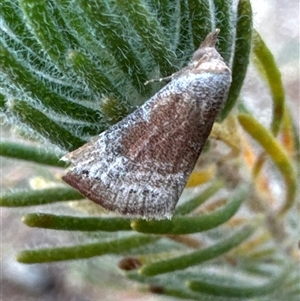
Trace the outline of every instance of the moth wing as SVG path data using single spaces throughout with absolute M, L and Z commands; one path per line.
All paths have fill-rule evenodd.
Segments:
M 133 113 L 101 134 L 95 139 L 76 150 L 66 155 L 63 159 L 72 162 L 74 167 L 62 179 L 87 197 L 107 209 L 127 215 L 149 219 L 156 219 L 171 218 L 181 193 L 192 171 L 210 131 L 216 116 L 227 94 L 227 88 L 224 82 L 224 89 L 220 88 L 217 94 L 207 91 L 211 78 L 205 77 L 206 84 L 199 86 L 196 77 L 195 81 L 183 79 L 182 85 L 189 83 L 190 87 L 184 88 L 185 94 L 176 89 L 176 85 L 180 85 L 180 78 L 166 86 L 142 106 Z M 220 73 L 220 86 L 224 80 Z M 211 98 L 211 103 L 207 105 L 207 97 Z M 198 74 L 202 82 L 201 74 Z

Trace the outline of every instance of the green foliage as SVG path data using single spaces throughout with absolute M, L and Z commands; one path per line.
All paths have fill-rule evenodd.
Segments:
M 187 300 L 296 300 L 299 289 L 297 285 L 299 278 L 292 253 L 291 239 L 281 235 L 276 229 L 292 233 L 296 231 L 290 222 L 297 192 L 296 155 L 299 151 L 299 140 L 285 102 L 280 72 L 271 53 L 257 32 L 252 29 L 252 12 L 249 0 L 240 0 L 235 11 L 231 0 L 184 0 L 133 0 L 129 1 L 113 0 L 102 1 L 98 0 L 2 0 L 0 14 L 2 25 L 0 39 L 0 111 L 5 121 L 40 143 L 38 147 L 19 144 L 11 141 L 0 141 L 0 155 L 62 168 L 66 165 L 59 160 L 61 154 L 75 149 L 131 112 L 161 88 L 160 84 L 143 85 L 146 80 L 170 75 L 185 65 L 208 32 L 216 26 L 221 29 L 217 48 L 231 68 L 233 80 L 227 103 L 219 117 L 222 122 L 221 130 L 215 127 L 211 136 L 227 144 L 234 154 L 233 159 L 222 155 L 218 158 L 213 157 L 213 146 L 209 145 L 204 156 L 207 162 L 213 162 L 215 171 L 212 177 L 199 173 L 199 184 L 207 181 L 205 189 L 195 195 L 190 187 L 186 190 L 187 201 L 178 206 L 172 220 L 155 221 L 133 220 L 123 217 L 109 217 L 91 208 L 92 216 L 74 216 L 66 203 L 65 208 L 67 215 L 31 213 L 25 215 L 22 220 L 27 226 L 68 231 L 83 231 L 83 244 L 67 247 L 27 250 L 17 253 L 17 260 L 24 263 L 37 263 L 80 259 L 109 254 L 118 254 L 129 262 L 133 257 L 137 265 L 131 268 L 124 268 L 126 278 L 150 285 L 151 291 Z M 260 124 L 245 106 L 239 96 L 250 58 L 252 44 L 254 64 L 271 90 L 273 110 L 271 129 Z M 0 205 L 7 207 L 34 206 L 69 201 L 85 202 L 80 194 L 57 180 L 54 187 L 2 193 Z M 278 170 L 284 180 L 286 196 L 277 206 L 268 201 L 274 197 L 270 188 L 271 181 L 264 167 L 270 159 L 274 164 L 271 168 Z M 261 153 L 257 156 L 246 132 L 261 145 Z M 97 239 L 92 242 L 90 233 L 97 233 Z M 220 191 L 225 198 L 220 200 L 216 196 Z

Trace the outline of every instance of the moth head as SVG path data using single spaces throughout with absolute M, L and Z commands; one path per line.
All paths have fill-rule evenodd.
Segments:
M 201 44 L 199 48 L 195 51 L 193 55 L 192 60 L 194 62 L 201 60 L 205 56 L 208 58 L 220 58 L 220 56 L 216 50 L 215 47 L 216 42 L 220 31 L 219 29 L 214 29 L 216 30 L 208 34 L 204 41 Z

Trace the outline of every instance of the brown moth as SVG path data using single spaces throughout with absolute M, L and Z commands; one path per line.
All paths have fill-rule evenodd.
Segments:
M 231 81 L 231 71 L 215 48 L 217 38 L 219 31 L 218 29 L 208 35 L 194 55 L 190 64 L 170 77 L 171 81 L 134 112 L 101 134 L 96 138 L 76 150 L 65 155 L 62 159 L 71 162 L 73 166 L 62 179 L 80 191 L 83 195 L 107 209 L 126 215 L 148 219 L 158 219 L 171 218 L 179 198 L 193 169 L 210 132 L 218 113 L 226 101 Z

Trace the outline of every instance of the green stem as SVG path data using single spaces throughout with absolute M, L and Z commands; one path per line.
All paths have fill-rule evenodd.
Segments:
M 58 202 L 74 200 L 80 200 L 84 198 L 81 194 L 72 188 L 60 187 L 56 187 L 54 188 L 50 188 L 35 190 L 25 190 L 3 193 L 1 195 L 0 202 L 0 206 L 7 207 L 15 207 L 32 206 L 41 205 Z
M 223 208 L 216 211 L 212 213 L 200 216 L 176 216 L 171 220 L 165 220 L 159 221 L 151 220 L 148 222 L 144 220 L 136 220 L 131 223 L 131 227 L 135 230 L 139 232 L 145 233 L 162 234 L 184 234 L 195 233 L 211 229 L 225 222 L 234 215 L 239 208 L 242 203 L 245 199 L 248 191 L 244 185 L 241 186 L 235 193 L 232 200 Z
M 151 54 L 154 60 L 160 67 L 161 75 L 164 76 L 168 76 L 175 72 L 174 65 L 176 58 L 174 54 L 171 50 L 171 46 L 160 25 L 155 16 L 148 10 L 143 1 L 137 0 L 125 1 L 121 0 L 117 0 L 118 7 L 127 15 L 133 27 L 139 35 L 142 40 L 145 47 Z
M 221 29 L 218 38 L 218 42 L 217 47 L 218 51 L 226 62 L 229 63 L 231 55 L 232 46 L 233 38 L 233 31 L 232 14 L 233 16 L 232 7 L 232 0 L 214 0 L 216 25 L 214 27 Z
M 71 101 L 53 92 L 44 85 L 46 84 L 34 76 L 24 65 L 17 61 L 13 54 L 8 51 L 4 46 L 0 44 L 0 65 L 1 71 L 5 73 L 10 82 L 32 98 L 36 104 L 41 103 L 45 108 L 50 109 L 59 114 L 83 121 L 88 122 L 101 122 L 101 117 L 99 112 Z
M 200 43 L 202 42 L 208 33 L 212 31 L 212 21 L 213 17 L 209 1 L 207 0 L 201 0 L 197 1 L 191 0 L 187 0 L 189 13 L 189 20 L 191 25 L 192 33 L 192 38 L 194 47 L 193 49 L 194 51 L 199 48 Z
M 235 247 L 239 245 L 246 239 L 250 237 L 253 233 L 255 228 L 252 226 L 247 226 L 228 238 L 221 241 L 211 246 L 195 252 L 169 259 L 159 261 L 142 266 L 139 270 L 140 273 L 147 276 L 153 276 L 178 270 L 186 269 L 186 268 L 197 265 L 205 261 L 216 258 L 221 255 Z
M 119 68 L 128 76 L 132 79 L 131 83 L 136 89 L 142 93 L 151 89 L 143 84 L 148 79 L 148 75 L 143 66 L 143 62 L 135 48 L 131 45 L 126 37 L 129 33 L 125 31 L 125 25 L 120 21 L 120 17 L 118 17 L 108 9 L 107 5 L 102 1 L 90 1 L 88 2 L 79 0 L 75 0 L 74 4 L 81 8 L 91 29 L 97 34 L 98 38 L 107 49 L 115 58 L 118 63 Z
M 187 285 L 192 291 L 204 293 L 215 296 L 219 296 L 233 298 L 252 298 L 269 294 L 273 292 L 277 289 L 281 287 L 284 281 L 288 274 L 289 271 L 286 267 L 280 274 L 279 276 L 271 278 L 267 283 L 260 285 L 248 285 L 246 286 L 242 284 L 231 286 L 226 286 L 222 284 L 209 283 L 205 281 L 188 281 Z
M 15 101 L 10 103 L 10 110 L 17 118 L 21 123 L 25 124 L 38 133 L 43 137 L 47 138 L 49 141 L 55 145 L 59 145 L 63 149 L 71 151 L 83 145 L 85 141 L 75 136 L 70 132 L 62 127 L 44 114 L 40 111 L 30 106 L 27 102 L 18 100 L 13 100 Z
M 236 31 L 235 46 L 233 62 L 232 67 L 232 83 L 229 92 L 227 101 L 222 111 L 219 115 L 219 120 L 224 120 L 234 106 L 237 100 L 245 78 L 247 69 L 249 63 L 249 59 L 251 47 L 252 31 L 252 11 L 251 4 L 249 0 L 239 0 L 238 7 L 237 18 Z
M 61 30 L 57 25 L 53 19 L 48 8 L 45 0 L 19 0 L 20 6 L 28 23 L 33 31 L 36 38 L 42 46 L 44 51 L 46 52 L 56 66 L 62 70 L 66 70 L 65 59 L 65 53 L 68 47 L 64 39 L 62 39 Z
M 274 58 L 271 52 L 266 45 L 257 31 L 253 29 L 253 46 L 254 60 L 257 68 L 266 80 L 270 88 L 273 100 L 273 112 L 271 128 L 274 135 L 277 137 L 284 114 L 285 99 L 285 95 L 282 81 L 280 72 L 277 66 Z
M 61 261 L 78 259 L 82 259 L 109 254 L 118 254 L 123 253 L 130 250 L 134 248 L 140 247 L 147 244 L 152 243 L 158 239 L 158 238 L 150 236 L 135 235 L 133 236 L 111 240 L 103 242 L 79 245 L 68 247 L 64 247 L 48 249 L 29 250 L 23 251 L 17 254 L 16 258 L 19 262 L 28 264 Z
M 35 213 L 31 213 L 24 216 L 22 220 L 25 224 L 31 227 L 45 228 L 50 229 L 60 230 L 77 231 L 104 231 L 108 232 L 121 231 L 127 231 L 132 230 L 129 218 L 115 217 L 107 217 L 103 218 L 99 217 L 84 217 L 62 216 L 55 215 L 51 214 Z
M 285 151 L 280 144 L 270 132 L 256 120 L 252 116 L 245 114 L 240 114 L 238 117 L 239 122 L 248 133 L 263 147 L 265 151 L 271 158 L 281 173 L 285 181 L 286 186 L 287 190 L 286 195 L 286 199 L 279 211 L 280 216 L 287 213 L 289 209 L 293 206 L 295 200 L 297 189 L 297 179 L 295 171 L 292 162 L 288 157 Z
M 190 213 L 197 208 L 202 204 L 209 198 L 212 196 L 224 186 L 224 182 L 220 180 L 213 183 L 211 186 L 204 190 L 201 194 L 194 198 L 177 207 L 175 211 L 174 215 L 185 215 Z
M 15 143 L 8 141 L 0 141 L 0 156 L 3 156 L 23 160 L 34 162 L 40 164 L 51 165 L 49 166 L 65 167 L 66 163 L 58 159 L 64 154 L 58 154 L 47 149 L 43 148 L 26 145 L 19 143 Z

